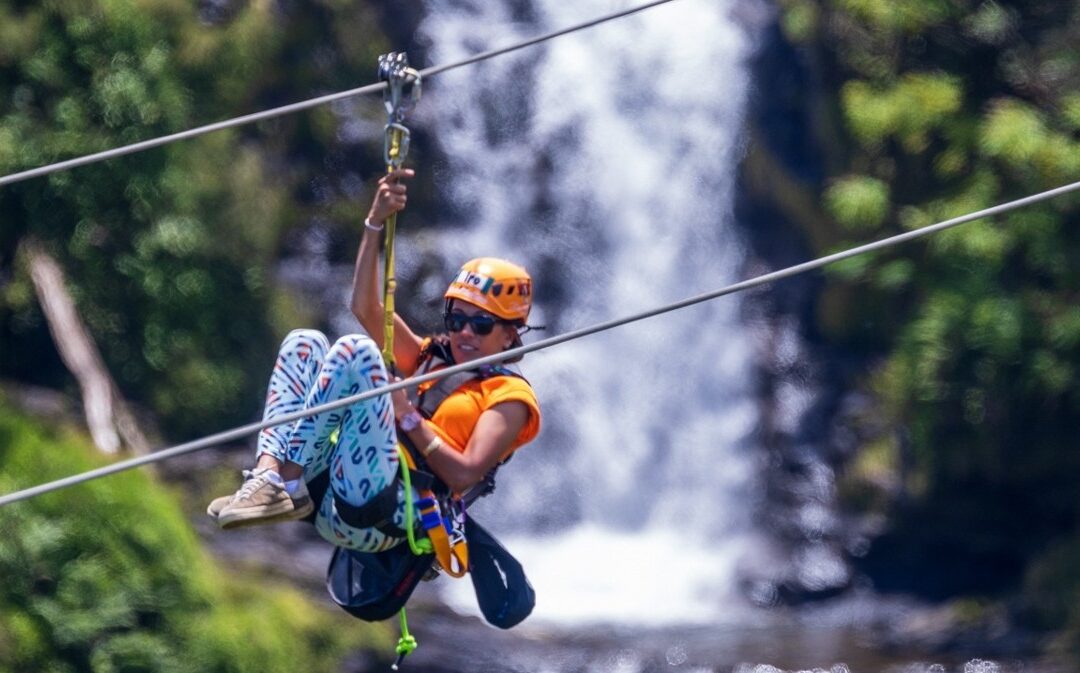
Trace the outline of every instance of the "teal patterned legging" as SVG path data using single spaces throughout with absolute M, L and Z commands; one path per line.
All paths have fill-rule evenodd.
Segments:
M 304 480 L 309 481 L 329 469 L 329 489 L 318 508 L 315 524 L 320 534 L 335 545 L 363 551 L 383 551 L 402 541 L 371 528 L 358 529 L 345 524 L 338 515 L 331 492 L 352 505 L 362 505 L 395 479 L 399 464 L 392 404 L 389 395 L 384 395 L 262 431 L 257 441 L 257 455 L 268 454 L 282 461 L 297 463 L 304 468 Z M 385 385 L 388 381 L 385 367 L 378 348 L 369 336 L 356 334 L 345 336 L 330 346 L 326 337 L 316 330 L 294 330 L 283 341 L 270 379 L 264 413 L 264 420 L 329 402 Z M 404 521 L 401 494 L 394 522 L 402 527 Z M 339 430 L 336 443 L 330 440 L 335 430 Z

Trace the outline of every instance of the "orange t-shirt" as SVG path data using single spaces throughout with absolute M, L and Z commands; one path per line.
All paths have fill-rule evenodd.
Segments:
M 529 409 L 528 419 L 512 443 L 510 448 L 500 459 L 505 460 L 515 450 L 535 438 L 540 429 L 540 410 L 535 394 L 527 381 L 517 376 L 498 375 L 485 379 L 473 379 L 456 388 L 437 408 L 431 419 L 441 439 L 459 452 L 464 452 L 481 414 L 488 409 L 502 402 L 517 401 L 524 403 Z M 421 385 L 421 390 L 429 387 L 435 383 L 430 382 L 426 385 Z

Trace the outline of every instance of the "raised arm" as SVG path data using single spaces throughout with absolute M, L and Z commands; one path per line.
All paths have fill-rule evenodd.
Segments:
M 367 332 L 381 348 L 384 340 L 383 305 L 381 296 L 382 288 L 379 275 L 379 253 L 381 230 L 389 216 L 404 209 L 407 201 L 407 188 L 403 181 L 414 176 L 414 171 L 410 169 L 399 169 L 381 177 L 364 228 L 354 270 L 353 289 L 350 309 Z M 399 368 L 406 374 L 413 372 L 419 355 L 421 340 L 395 312 L 394 352 Z

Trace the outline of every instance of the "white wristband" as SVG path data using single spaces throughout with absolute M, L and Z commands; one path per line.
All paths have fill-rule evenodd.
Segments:
M 421 452 L 423 457 L 426 458 L 430 456 L 431 454 L 442 446 L 442 440 L 437 434 L 428 445 Z
M 377 226 L 373 224 L 370 220 L 370 218 L 366 218 L 364 221 L 364 226 L 365 228 L 374 232 L 381 232 L 384 227 L 383 223 Z

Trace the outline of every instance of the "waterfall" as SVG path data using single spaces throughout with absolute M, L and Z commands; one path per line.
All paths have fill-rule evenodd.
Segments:
M 433 168 L 448 205 L 435 246 L 448 267 L 478 255 L 504 256 L 532 270 L 537 286 L 533 324 L 547 324 L 549 336 L 723 286 L 737 279 L 744 252 L 731 217 L 753 38 L 732 13 L 755 6 L 721 0 L 682 0 L 505 57 L 447 73 L 426 84 L 420 120 L 441 147 L 448 163 Z M 474 510 L 522 560 L 540 597 L 533 621 L 670 623 L 714 620 L 732 605 L 733 571 L 754 538 L 751 522 L 759 470 L 749 441 L 757 423 L 750 332 L 740 324 L 740 299 L 732 296 L 529 355 L 521 367 L 537 391 L 545 414 L 542 434 L 502 469 L 497 493 Z M 442 63 L 596 16 L 624 5 L 607 0 L 428 0 L 421 30 L 432 63 Z M 452 604 L 470 605 L 467 583 L 448 583 Z M 419 239 L 401 247 L 424 247 Z

